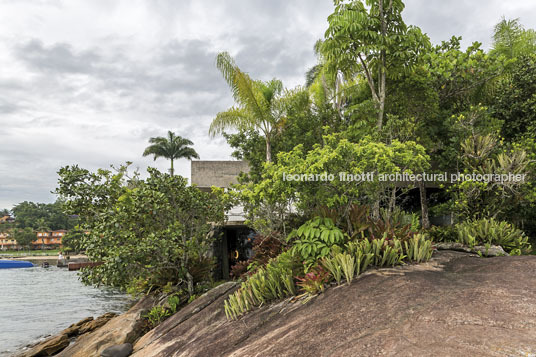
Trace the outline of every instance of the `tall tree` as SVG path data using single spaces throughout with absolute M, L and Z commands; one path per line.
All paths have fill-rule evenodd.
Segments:
M 26 247 L 30 246 L 32 242 L 36 241 L 36 234 L 33 230 L 32 228 L 28 227 L 22 229 L 18 228 L 13 230 L 13 237 L 21 247 Z
M 382 130 L 387 90 L 387 79 L 399 77 L 410 70 L 421 51 L 429 46 L 429 40 L 417 27 L 407 26 L 404 22 L 401 14 L 404 8 L 403 0 L 334 0 L 335 10 L 328 18 L 329 26 L 325 34 L 325 40 L 322 46 L 322 50 L 327 59 L 335 65 L 337 70 L 342 71 L 347 77 L 358 73 L 364 76 L 370 88 L 373 100 L 377 109 L 377 129 Z
M 29 227 L 35 230 L 43 229 L 48 230 L 69 229 L 73 228 L 76 223 L 76 219 L 67 215 L 62 212 L 62 201 L 57 201 L 54 203 L 49 204 L 24 201 L 13 207 L 12 211 L 15 218 L 15 226 L 18 228 L 24 228 Z
M 188 145 L 193 145 L 192 141 L 175 134 L 171 131 L 168 130 L 167 137 L 154 137 L 149 139 L 150 146 L 145 149 L 143 156 L 153 155 L 155 161 L 158 157 L 163 157 L 169 159 L 171 163 L 170 172 L 172 177 L 174 174 L 174 160 L 184 158 L 191 160 L 194 158 L 199 159 L 199 156 L 195 150 Z
M 501 21 L 495 26 L 493 36 L 493 52 L 504 56 L 511 59 L 524 55 L 533 54 L 536 50 L 536 32 L 532 29 L 526 30 L 520 22 L 519 18 L 513 19 L 507 19 L 503 17 Z
M 281 81 L 274 79 L 265 82 L 251 79 L 248 74 L 242 71 L 236 64 L 233 58 L 227 52 L 223 52 L 217 55 L 216 65 L 222 74 L 225 80 L 231 89 L 233 97 L 237 105 L 232 107 L 226 111 L 218 113 L 210 126 L 209 133 L 212 137 L 223 133 L 226 129 L 253 130 L 261 132 L 264 137 L 266 144 L 266 161 L 271 162 L 271 145 L 272 137 L 283 117 L 283 107 L 280 97 L 283 90 L 283 86 Z

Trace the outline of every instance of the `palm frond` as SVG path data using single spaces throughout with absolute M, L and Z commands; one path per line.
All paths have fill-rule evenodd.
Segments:
M 226 111 L 218 113 L 216 117 L 212 122 L 209 129 L 209 135 L 212 137 L 221 134 L 226 130 L 235 128 L 248 130 L 254 128 L 254 122 L 245 110 L 237 107 L 233 107 Z

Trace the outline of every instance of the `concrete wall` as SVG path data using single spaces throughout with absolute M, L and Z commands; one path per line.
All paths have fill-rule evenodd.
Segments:
M 238 175 L 242 172 L 249 172 L 249 167 L 247 161 L 191 161 L 191 183 L 196 185 L 200 188 L 209 188 L 212 186 L 226 188 L 233 184 L 238 183 L 237 180 Z

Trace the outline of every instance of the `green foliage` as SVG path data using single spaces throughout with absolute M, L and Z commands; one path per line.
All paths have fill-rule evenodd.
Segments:
M 62 168 L 59 172 L 60 177 L 57 191 L 65 200 L 69 213 L 80 215 L 81 228 L 90 232 L 82 237 L 82 245 L 90 260 L 104 263 L 91 269 L 82 270 L 81 275 L 83 281 L 90 284 L 115 286 L 124 289 L 132 282 L 138 279 L 148 279 L 147 286 L 164 286 L 169 282 L 182 285 L 192 294 L 194 289 L 196 269 L 200 262 L 207 266 L 206 256 L 211 244 L 211 222 L 220 222 L 223 218 L 223 206 L 218 197 L 201 191 L 195 187 L 187 186 L 187 180 L 180 176 L 172 176 L 161 173 L 154 169 L 148 169 L 149 177 L 143 181 L 136 175 L 129 177 L 124 166 L 115 174 L 107 170 L 99 170 L 96 174 L 74 166 Z M 209 269 L 204 268 L 204 276 L 197 279 L 205 280 Z
M 336 227 L 331 219 L 327 218 L 316 217 L 301 226 L 289 234 L 288 240 L 292 242 L 292 252 L 301 257 L 309 269 L 317 260 L 328 255 L 332 246 L 344 244 L 345 237 L 342 231 Z
M 417 234 L 412 238 L 408 241 L 403 241 L 404 252 L 408 260 L 415 263 L 419 263 L 427 261 L 431 258 L 433 253 L 432 244 L 432 240 L 427 240 L 423 234 Z
M 71 251 L 78 252 L 82 250 L 82 244 L 85 232 L 78 227 L 76 227 L 76 228 L 68 232 L 65 235 L 62 239 L 62 246 L 67 250 Z
M 398 240 L 393 240 L 394 245 L 390 245 L 388 241 L 384 238 L 379 239 L 365 240 L 361 241 L 360 249 L 363 251 L 363 255 L 372 254 L 371 264 L 377 267 L 394 266 L 402 263 L 402 262 L 405 257 Z
M 148 320 L 151 327 L 152 328 L 156 327 L 157 326 L 171 315 L 170 311 L 164 307 L 162 306 L 157 305 L 152 308 L 151 309 L 145 316 Z
M 508 254 L 515 255 L 527 254 L 531 252 L 532 248 L 525 234 L 508 222 L 499 221 L 493 219 L 485 219 L 463 222 L 456 225 L 458 236 L 458 242 L 465 244 L 471 247 L 479 245 L 500 245 Z
M 504 18 L 494 27 L 493 42 L 493 54 L 505 56 L 510 59 L 522 57 L 523 55 L 532 54 L 536 51 L 536 32 L 532 29 L 526 30 L 520 22 L 519 18 L 506 20 L 508 19 Z
M 340 253 L 335 256 L 335 259 L 340 266 L 343 272 L 348 285 L 352 282 L 356 268 L 355 265 L 355 258 L 351 255 L 347 253 Z
M 271 139 L 274 130 L 278 126 L 283 115 L 284 108 L 279 98 L 283 88 L 282 82 L 275 79 L 265 82 L 251 79 L 248 74 L 242 71 L 235 63 L 234 59 L 225 51 L 217 55 L 216 64 L 232 91 L 233 97 L 238 106 L 230 108 L 227 111 L 218 113 L 210 126 L 209 133 L 212 136 L 223 133 L 227 129 L 252 130 L 260 131 L 264 136 L 266 144 L 266 161 L 271 162 Z
M 30 227 L 25 227 L 27 228 L 17 228 L 12 231 L 13 233 L 13 237 L 21 247 L 28 247 L 30 246 L 32 242 L 36 240 L 36 234 L 34 230 Z
M 453 242 L 457 241 L 458 235 L 457 230 L 455 226 L 449 226 L 434 226 L 429 229 L 426 233 L 430 236 L 431 240 L 435 242 Z
M 265 227 L 277 228 L 284 232 L 284 217 L 288 217 L 293 208 L 297 209 L 298 213 L 306 217 L 321 207 L 327 206 L 343 213 L 342 222 L 348 222 L 349 208 L 352 204 L 369 204 L 385 196 L 386 190 L 394 188 L 394 183 L 380 180 L 379 176 L 403 171 L 417 173 L 427 169 L 429 158 L 422 146 L 412 142 L 399 142 L 395 140 L 389 145 L 366 138 L 357 143 L 353 143 L 336 135 L 327 135 L 323 146 L 318 145 L 306 153 L 300 144 L 288 153 L 279 153 L 277 163 L 267 164 L 259 182 L 238 186 L 237 198 L 244 204 L 250 222 L 262 221 Z M 373 179 L 361 181 L 357 183 L 346 179 L 345 174 L 358 176 L 364 173 L 375 173 Z M 308 177 L 319 177 L 333 172 L 333 180 L 315 179 L 308 181 Z M 288 179 L 289 175 L 300 174 L 306 179 L 297 181 Z
M 505 139 L 510 140 L 518 139 L 524 134 L 528 134 L 534 137 L 536 117 L 536 55 L 533 54 L 519 57 L 509 70 L 509 75 L 504 77 L 499 84 L 493 98 L 493 102 L 492 109 L 496 117 L 505 123 L 501 133 Z
M 71 217 L 63 212 L 62 202 L 60 201 L 51 204 L 37 203 L 25 201 L 14 206 L 12 210 L 15 220 L 15 226 L 18 228 L 24 228 L 28 227 L 37 230 L 41 229 L 48 230 L 58 230 L 63 229 L 68 230 L 73 228 L 77 222 L 76 218 Z
M 324 257 L 321 261 L 322 265 L 331 275 L 338 285 L 341 282 L 343 273 L 342 266 L 338 258 L 337 258 L 339 253 L 340 255 L 340 249 L 339 252 L 335 254 L 334 255 L 332 250 L 332 256 Z
M 325 34 L 325 40 L 321 47 L 321 52 L 335 67 L 334 72 L 341 70 L 347 77 L 360 72 L 366 79 L 378 111 L 377 129 L 382 130 L 383 115 L 386 93 L 386 78 L 398 78 L 411 69 L 419 58 L 418 54 L 429 46 L 429 39 L 416 27 L 406 26 L 401 14 L 405 6 L 401 0 L 388 1 L 378 0 L 369 0 L 365 2 L 360 0 L 346 1 L 336 0 L 334 13 L 328 17 L 329 26 Z
M 254 275 L 250 276 L 243 282 L 239 290 L 229 296 L 229 297 L 224 303 L 225 312 L 228 319 L 235 319 L 254 308 L 270 301 L 279 299 L 296 294 L 296 288 L 294 280 L 294 276 L 300 271 L 300 266 L 295 256 L 289 251 L 280 254 L 276 259 L 271 260 L 265 267 L 260 267 Z
M 180 297 L 175 295 L 168 297 L 167 302 L 169 309 L 171 313 L 172 314 L 176 313 L 181 304 Z M 187 302 L 190 303 L 191 301 Z M 194 295 L 191 296 L 194 297 Z
M 174 160 L 184 158 L 191 160 L 194 158 L 199 159 L 199 156 L 195 150 L 189 146 L 194 144 L 192 141 L 177 135 L 171 131 L 168 131 L 167 137 L 154 137 L 149 139 L 150 146 L 145 149 L 143 156 L 153 155 L 155 161 L 158 157 L 163 157 L 170 160 L 171 164 L 170 170 L 170 174 L 174 176 Z

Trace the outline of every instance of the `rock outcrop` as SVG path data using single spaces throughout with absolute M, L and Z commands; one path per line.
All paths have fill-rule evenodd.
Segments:
M 19 357 L 29 357 L 48 356 L 52 356 L 58 353 L 70 345 L 71 339 L 76 336 L 84 334 L 95 330 L 106 324 L 111 319 L 117 315 L 114 313 L 106 313 L 95 319 L 91 317 L 86 318 L 68 327 L 57 335 L 46 338 L 45 340 L 34 345 L 19 355 Z
M 91 326 L 97 328 L 93 331 L 82 335 L 72 344 L 55 356 L 61 357 L 99 357 L 103 350 L 111 346 L 134 342 L 141 336 L 143 321 L 142 317 L 151 307 L 153 303 L 153 298 L 149 296 L 140 301 L 125 313 L 114 317 L 105 322 L 100 328 L 96 325 L 100 324 L 99 319 L 89 322 L 94 324 Z M 108 313 L 106 317 L 112 317 Z
M 52 356 L 54 355 L 68 346 L 70 342 L 69 337 L 65 334 L 62 334 L 50 337 L 39 343 L 33 346 L 28 350 L 18 355 L 20 357 L 31 357 Z
M 434 246 L 439 250 L 449 250 L 460 251 L 464 252 L 481 254 L 483 256 L 489 257 L 504 256 L 508 255 L 501 246 L 492 245 L 488 247 L 484 246 L 478 246 L 470 247 L 461 243 L 455 242 L 446 242 L 442 243 L 435 243 Z
M 133 357 L 154 356 L 348 356 L 424 356 L 497 356 L 530 355 L 536 352 L 536 256 L 482 258 L 462 252 L 440 251 L 429 263 L 366 272 L 351 284 L 332 288 L 304 304 L 288 300 L 254 310 L 237 321 L 227 321 L 223 309 L 223 300 L 238 287 L 233 283 L 226 283 L 210 291 L 145 335 L 135 344 Z

